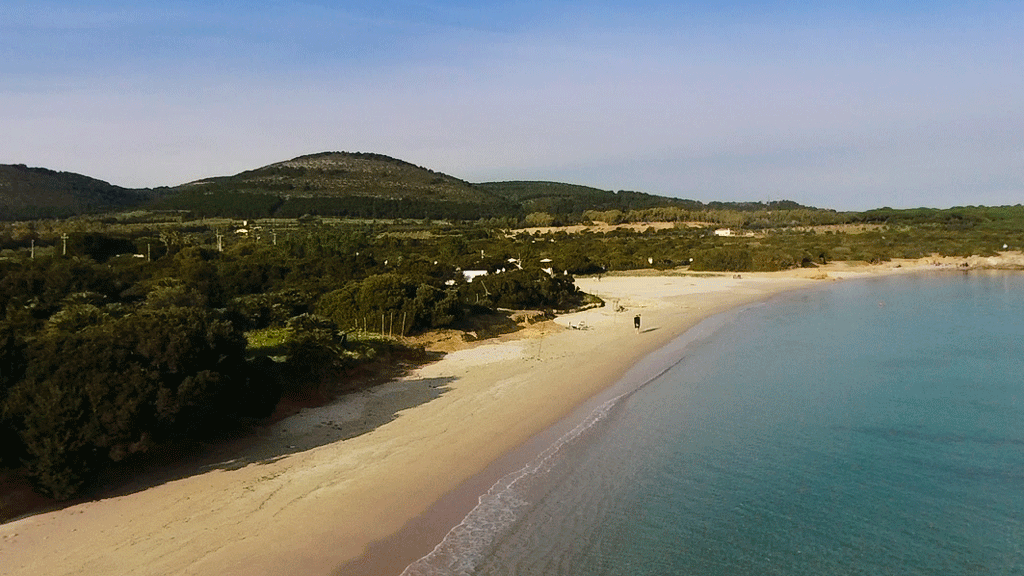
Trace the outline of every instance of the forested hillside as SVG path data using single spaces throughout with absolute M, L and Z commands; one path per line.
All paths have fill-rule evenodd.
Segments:
M 473 219 L 518 213 L 516 205 L 459 179 L 380 154 L 339 152 L 327 152 L 304 156 L 231 176 L 210 178 L 176 187 L 176 194 L 168 197 L 158 206 L 167 209 L 185 210 L 207 216 L 258 217 L 297 217 L 305 214 L 357 218 L 400 218 Z
M 381 154 L 353 152 L 326 152 L 299 157 L 230 176 L 216 176 L 181 185 L 141 190 L 126 189 L 81 175 L 22 166 L 0 166 L 0 220 L 61 217 L 134 207 L 177 212 L 187 217 L 294 218 L 306 215 L 338 218 L 463 220 L 504 219 L 510 226 L 531 214 L 552 214 L 560 224 L 582 222 L 586 211 L 634 211 L 663 208 L 696 211 L 712 209 L 746 211 L 805 208 L 790 202 L 760 203 L 707 203 L 629 191 L 610 191 L 564 183 L 520 181 L 473 184 L 460 179 Z
M 76 214 L 95 212 L 102 210 L 117 210 L 140 205 L 150 200 L 154 194 L 150 191 L 126 189 L 89 177 L 67 172 L 59 172 L 42 168 L 31 168 L 24 165 L 0 165 L 0 220 L 7 220 L 64 217 Z

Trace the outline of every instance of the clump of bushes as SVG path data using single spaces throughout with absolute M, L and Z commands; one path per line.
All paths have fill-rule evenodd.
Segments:
M 179 437 L 205 435 L 226 425 L 231 416 L 261 416 L 273 396 L 272 384 L 251 376 L 244 361 L 245 340 L 232 324 L 208 309 L 171 307 L 139 310 L 120 317 L 109 316 L 95 317 L 96 323 L 40 332 L 15 348 L 8 342 L 5 363 L 22 367 L 16 376 L 6 379 L 2 414 L 18 443 L 5 449 L 6 456 L 18 455 L 39 491 L 58 499 L 68 498 L 79 490 L 96 469 L 147 449 L 155 443 Z
M 456 289 L 444 289 L 413 277 L 396 274 L 382 274 L 372 276 L 360 281 L 350 281 L 341 288 L 328 293 L 322 297 L 316 307 L 317 314 L 332 321 L 338 326 L 347 329 L 364 329 L 391 335 L 402 336 L 414 331 L 450 325 L 463 316 L 463 307 Z

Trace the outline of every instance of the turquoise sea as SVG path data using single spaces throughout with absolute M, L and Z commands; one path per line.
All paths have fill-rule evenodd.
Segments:
M 789 295 L 709 320 L 677 342 L 663 373 L 652 381 L 628 384 L 622 395 L 606 403 L 529 466 L 503 479 L 481 498 L 480 504 L 431 554 L 409 567 L 405 574 L 528 575 L 849 575 L 1024 574 L 1024 274 L 971 272 L 856 280 Z

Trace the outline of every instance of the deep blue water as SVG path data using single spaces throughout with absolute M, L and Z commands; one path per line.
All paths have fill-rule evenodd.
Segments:
M 496 485 L 473 514 L 432 554 L 407 570 L 409 574 L 539 575 L 809 575 L 1024 574 L 1024 273 L 973 273 L 886 278 L 833 284 L 824 289 L 801 292 L 715 320 L 703 328 L 709 334 L 681 349 L 682 360 L 656 379 L 604 407 L 537 462 Z

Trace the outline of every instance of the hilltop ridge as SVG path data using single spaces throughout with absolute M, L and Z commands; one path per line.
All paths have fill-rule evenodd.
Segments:
M 484 218 L 520 218 L 533 212 L 580 216 L 584 211 L 631 210 L 667 207 L 695 210 L 728 208 L 742 210 L 802 208 L 797 203 L 708 203 L 624 190 L 618 192 L 567 183 L 536 181 L 516 181 L 475 183 L 378 153 L 330 151 L 304 155 L 227 176 L 213 176 L 174 186 L 145 189 L 125 188 L 79 174 L 15 165 L 0 165 L 0 220 L 71 216 L 85 213 L 140 208 L 182 211 L 198 216 L 251 217 L 297 217 L 305 215 L 359 218 L 391 218 L 473 220 Z
M 482 190 L 463 180 L 381 154 L 354 152 L 321 152 L 297 157 L 233 175 L 210 178 L 175 187 L 179 191 L 188 190 L 254 192 L 277 192 L 300 197 L 330 197 L 357 196 L 394 199 L 407 198 L 494 203 L 501 202 L 499 198 Z
M 55 171 L 45 168 L 29 167 L 23 164 L 0 165 L 0 219 L 48 218 L 69 216 L 85 212 L 109 209 L 121 209 L 142 204 L 152 197 L 151 191 L 129 189 L 76 173 Z

